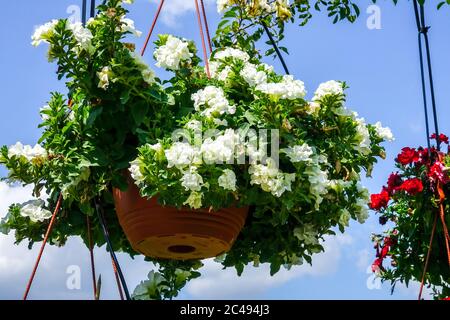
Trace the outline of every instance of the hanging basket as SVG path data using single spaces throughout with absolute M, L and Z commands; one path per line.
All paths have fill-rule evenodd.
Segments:
M 129 176 L 129 186 L 127 192 L 117 189 L 113 191 L 115 202 L 116 210 L 120 224 L 133 248 L 137 251 L 148 257 L 179 260 L 200 259 L 215 257 L 230 250 L 233 244 L 244 225 L 248 212 L 248 207 L 238 208 L 234 207 L 222 209 L 215 212 L 210 212 L 206 209 L 193 210 L 186 208 L 178 209 L 174 207 L 160 205 L 155 197 L 148 200 L 140 196 L 138 189 Z

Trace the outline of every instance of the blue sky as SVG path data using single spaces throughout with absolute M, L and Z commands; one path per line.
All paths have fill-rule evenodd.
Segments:
M 402 0 L 396 7 L 389 1 L 380 1 L 381 17 L 381 30 L 368 30 L 366 9 L 372 2 L 368 0 L 361 0 L 361 17 L 354 25 L 346 22 L 333 25 L 325 14 L 317 14 L 306 27 L 287 26 L 285 43 L 291 54 L 285 58 L 292 74 L 304 81 L 311 95 L 320 83 L 332 79 L 346 81 L 350 87 L 348 91 L 348 106 L 372 123 L 380 121 L 394 132 L 397 140 L 387 146 L 387 159 L 376 166 L 371 179 L 364 183 L 373 192 L 378 192 L 393 167 L 393 158 L 402 147 L 425 144 L 424 123 L 417 46 L 417 35 L 411 1 Z M 363 225 L 353 223 L 344 236 L 339 236 L 326 242 L 327 252 L 316 257 L 312 267 L 301 267 L 271 278 L 266 267 L 258 269 L 248 268 L 241 278 L 236 277 L 233 270 L 223 271 L 208 261 L 203 277 L 194 281 L 182 293 L 180 298 L 204 299 L 217 298 L 276 299 L 414 299 L 417 295 L 417 285 L 408 289 L 399 287 L 391 297 L 389 284 L 383 284 L 380 289 L 370 290 L 367 281 L 372 276 L 366 272 L 374 256 L 369 234 L 380 230 L 375 214 Z M 33 48 L 29 42 L 34 27 L 51 19 L 69 16 L 68 7 L 82 2 L 73 0 L 48 0 L 34 1 L 16 0 L 3 3 L 3 24 L 9 28 L 0 28 L 0 38 L 4 46 L 0 53 L 0 90 L 1 96 L 0 145 L 10 145 L 19 140 L 33 145 L 39 137 L 39 108 L 45 104 L 51 91 L 64 90 L 63 83 L 58 82 L 55 75 L 55 66 L 46 61 L 46 47 Z M 88 254 L 77 239 L 72 239 L 66 248 L 48 248 L 30 295 L 31 299 L 90 299 L 91 293 Z M 438 12 L 433 1 L 427 8 L 435 80 L 436 97 L 442 132 L 450 133 L 449 115 L 450 91 L 448 87 L 450 72 L 448 31 L 450 27 L 450 8 L 445 7 Z M 38 248 L 30 251 L 24 246 L 14 246 L 11 237 L 0 235 L 0 299 L 20 299 Z M 193 0 L 167 0 L 163 15 L 154 33 L 170 33 L 192 39 L 200 46 Z M 156 8 L 155 0 L 136 0 L 136 4 L 130 7 L 130 17 L 135 20 L 137 28 L 146 33 Z M 117 299 L 109 260 L 103 248 L 96 250 L 97 269 L 102 273 L 104 298 Z M 134 261 L 119 254 L 131 291 L 152 267 L 140 259 Z M 8 204 L 27 200 L 29 189 L 13 188 L 0 183 L 0 217 L 5 214 Z M 67 268 L 72 265 L 80 267 L 82 278 L 81 290 L 67 290 Z M 219 19 L 213 0 L 206 2 L 211 29 Z M 282 73 L 282 69 L 277 61 L 268 60 Z M 154 64 L 149 50 L 145 58 L 150 64 Z M 143 38 L 136 39 L 137 48 L 142 48 Z M 0 174 L 5 175 L 5 170 L 0 168 Z

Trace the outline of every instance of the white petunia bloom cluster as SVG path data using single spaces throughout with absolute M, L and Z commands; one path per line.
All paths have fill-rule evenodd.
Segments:
M 325 96 L 330 95 L 342 95 L 344 92 L 343 84 L 340 82 L 333 80 L 320 84 L 318 88 L 315 92 L 314 96 L 312 100 L 315 101 L 319 100 Z
M 43 208 L 44 203 L 45 204 L 43 200 L 32 200 L 22 204 L 22 205 L 20 209 L 20 215 L 24 217 L 28 217 L 33 222 L 42 222 L 50 218 L 51 218 L 52 214 L 51 212 Z
M 136 37 L 140 37 L 142 34 L 143 33 L 135 28 L 135 24 L 133 20 L 125 17 L 124 15 L 121 19 L 121 29 L 120 31 L 124 33 L 128 32 L 136 36 Z
M 381 122 L 377 121 L 374 126 L 377 134 L 380 138 L 386 141 L 394 141 L 395 139 L 393 134 L 390 128 L 388 127 L 383 127 L 381 123 Z
M 228 58 L 232 58 L 246 62 L 250 60 L 250 56 L 245 52 L 239 49 L 229 47 L 226 48 L 216 52 L 214 55 L 214 60 L 220 61 L 224 61 Z
M 271 96 L 278 99 L 285 99 L 292 100 L 302 98 L 304 98 L 306 94 L 304 83 L 300 80 L 294 80 L 293 75 L 284 75 L 282 81 L 278 83 L 263 83 L 257 86 L 256 85 L 256 90 Z
M 224 171 L 223 169 L 223 174 L 218 178 L 218 182 L 219 186 L 226 190 L 235 191 L 236 191 L 236 177 L 235 173 L 231 170 L 229 169 L 225 169 Z
M 8 152 L 8 157 L 10 158 L 14 156 L 17 157 L 23 157 L 27 159 L 29 161 L 31 161 L 36 158 L 40 158 L 47 157 L 47 152 L 41 145 L 37 144 L 33 147 L 29 145 L 24 145 L 20 142 L 17 142 L 16 144 L 9 147 Z
M 268 157 L 266 165 L 262 164 L 251 165 L 249 168 L 249 172 L 251 176 L 251 184 L 260 185 L 262 190 L 267 192 L 271 192 L 274 196 L 279 197 L 286 191 L 291 191 L 291 185 L 294 180 L 295 182 L 295 173 L 284 173 L 280 171 L 273 159 L 269 158 Z
M 57 25 L 58 21 L 59 20 L 53 20 L 49 22 L 48 22 L 43 25 L 39 26 L 35 31 L 31 38 L 32 38 L 32 45 L 36 47 L 40 45 L 43 42 L 48 42 L 49 37 L 53 34 L 55 26 Z
M 282 149 L 281 151 L 285 152 L 288 157 L 290 158 L 291 162 L 295 163 L 300 162 L 308 162 L 312 160 L 311 158 L 313 154 L 313 149 L 307 144 L 305 143 L 301 145 L 290 146 L 286 149 Z
M 110 84 L 110 81 L 113 75 L 113 73 L 110 66 L 104 66 L 100 72 L 97 72 L 97 75 L 99 79 L 98 87 L 104 90 L 107 90 Z
M 166 43 L 155 50 L 154 55 L 157 62 L 156 65 L 160 67 L 175 71 L 179 69 L 182 62 L 190 61 L 193 55 L 189 50 L 189 45 L 187 41 L 183 41 L 178 38 L 171 35 L 168 35 Z
M 236 110 L 235 106 L 229 104 L 229 102 L 225 96 L 224 89 L 213 86 L 208 86 L 191 95 L 194 102 L 194 107 L 196 111 L 200 111 L 202 107 L 207 107 L 199 113 L 209 118 L 213 118 L 225 114 L 234 114 Z

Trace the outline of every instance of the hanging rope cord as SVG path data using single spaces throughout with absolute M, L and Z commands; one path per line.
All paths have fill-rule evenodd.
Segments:
M 428 78 L 430 89 L 431 102 L 433 119 L 438 151 L 440 151 L 441 144 L 435 95 L 431 59 L 431 53 L 428 36 L 429 26 L 426 26 L 424 5 L 417 2 L 417 0 L 413 0 L 413 4 L 416 23 L 418 31 L 418 43 L 420 63 L 421 80 L 425 119 L 425 123 L 429 158 L 433 161 L 431 151 L 431 147 L 428 110 L 426 85 L 425 80 L 425 73 L 422 36 L 425 43 L 426 58 L 428 73 Z M 423 270 L 418 298 L 420 300 L 422 299 L 423 289 L 428 268 L 435 234 L 439 216 L 442 223 L 447 253 L 448 263 L 450 268 L 450 239 L 447 226 L 445 221 L 444 210 L 444 205 L 445 195 L 442 189 L 441 183 L 438 183 L 437 189 L 440 202 L 439 205 L 439 210 L 436 214 L 434 220 L 428 248 Z

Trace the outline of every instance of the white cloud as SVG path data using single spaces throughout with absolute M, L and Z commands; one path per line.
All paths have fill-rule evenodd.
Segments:
M 325 251 L 313 257 L 313 266 L 305 265 L 294 267 L 290 270 L 283 269 L 271 278 L 269 265 L 265 264 L 256 269 L 251 266 L 246 267 L 242 276 L 238 277 L 234 269 L 230 269 L 222 270 L 220 265 L 211 260 L 205 261 L 205 267 L 201 270 L 202 276 L 188 284 L 186 290 L 193 298 L 226 299 L 232 298 L 235 299 L 252 299 L 260 297 L 271 288 L 280 286 L 288 282 L 293 279 L 305 276 L 321 276 L 333 274 L 338 270 L 339 264 L 342 254 L 342 249 L 352 243 L 352 238 L 346 234 L 333 237 L 328 237 L 324 243 Z
M 171 27 L 178 27 L 178 22 L 180 17 L 188 13 L 193 14 L 195 11 L 195 2 L 191 0 L 190 1 L 182 0 L 172 0 L 168 1 L 165 1 L 164 5 L 162 9 L 160 18 L 162 19 L 162 22 Z M 205 0 L 205 9 L 208 10 L 207 8 L 208 6 L 214 4 L 215 7 L 216 0 Z M 158 5 L 161 0 L 149 0 L 153 3 Z M 195 18 L 195 24 L 197 18 L 193 15 L 191 17 Z
M 363 250 L 359 250 L 357 254 L 356 265 L 358 269 L 359 270 L 363 272 L 369 267 L 371 263 L 370 258 L 371 260 L 371 255 L 368 249 L 361 249 Z
M 71 238 L 63 248 L 48 245 L 45 250 L 29 296 L 30 299 L 92 299 L 92 289 L 90 265 L 88 251 L 79 238 Z M 15 246 L 13 232 L 7 236 L 0 234 L 0 299 L 21 299 L 40 247 L 40 243 L 36 244 L 30 251 L 25 242 Z M 118 299 L 118 294 L 109 255 L 103 247 L 95 249 L 95 256 L 97 275 L 102 274 L 102 299 Z M 118 258 L 121 263 L 131 293 L 139 282 L 145 278 L 152 266 L 140 257 L 133 260 L 124 254 L 119 254 Z M 5 215 L 9 206 L 14 203 L 23 203 L 31 198 L 32 187 L 12 187 L 0 181 L 0 217 Z M 69 290 L 66 286 L 67 275 L 66 270 L 70 265 L 76 265 L 80 267 L 82 281 L 81 290 Z

